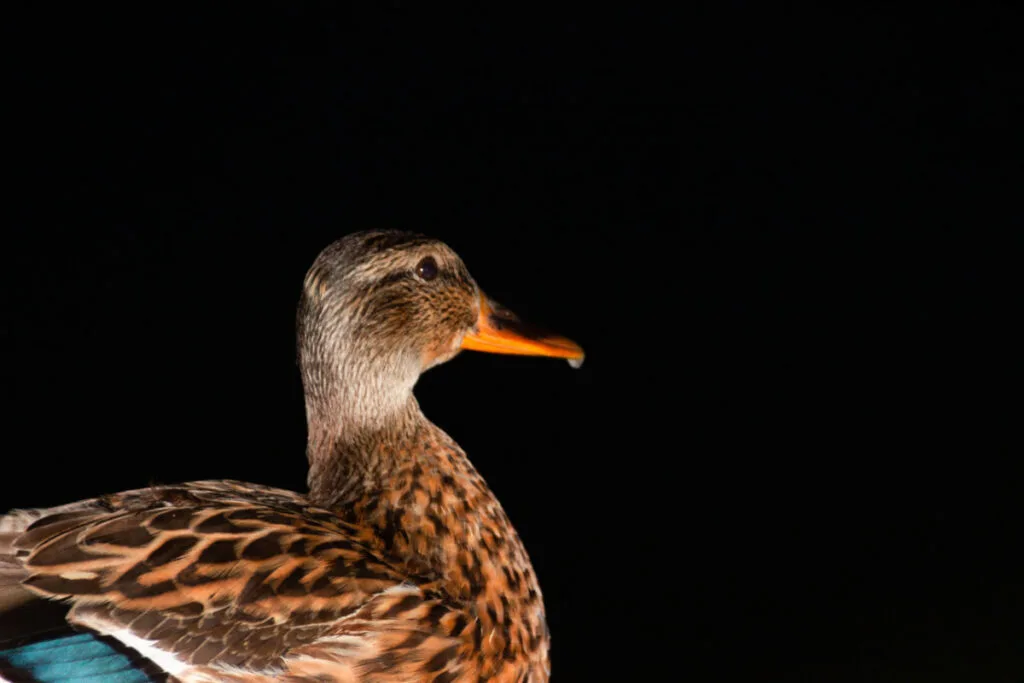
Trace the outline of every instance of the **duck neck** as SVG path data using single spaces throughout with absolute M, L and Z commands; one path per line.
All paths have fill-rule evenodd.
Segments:
M 374 529 L 372 543 L 412 574 L 440 583 L 449 594 L 464 599 L 486 599 L 488 592 L 506 595 L 506 602 L 520 593 L 527 602 L 539 602 L 539 589 L 523 545 L 495 496 L 456 442 L 423 415 L 411 394 L 405 407 L 390 420 L 371 427 L 363 425 L 335 431 L 310 432 L 310 499 L 316 504 L 331 509 L 347 521 Z
M 513 661 L 519 655 L 544 658 L 548 637 L 540 588 L 526 551 L 499 502 L 459 446 L 446 433 L 426 419 L 410 391 L 407 402 L 386 420 L 370 423 L 355 423 L 338 420 L 310 425 L 310 498 L 315 504 L 332 510 L 342 519 L 365 530 L 359 538 L 418 583 L 435 587 L 451 598 L 468 605 L 472 618 L 465 630 L 477 639 L 477 646 L 492 655 L 495 662 Z

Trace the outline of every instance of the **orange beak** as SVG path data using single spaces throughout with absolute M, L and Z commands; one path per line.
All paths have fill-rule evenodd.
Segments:
M 573 367 L 578 368 L 582 363 L 585 355 L 583 349 L 575 342 L 523 322 L 513 313 L 481 293 L 480 300 L 480 311 L 476 331 L 465 336 L 460 348 L 492 353 L 553 357 L 567 359 Z

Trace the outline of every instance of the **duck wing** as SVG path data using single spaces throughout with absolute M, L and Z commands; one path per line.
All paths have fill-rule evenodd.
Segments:
M 368 543 L 373 532 L 344 522 L 295 493 L 233 481 L 208 481 L 130 491 L 47 510 L 19 511 L 0 519 L 0 595 L 7 591 L 7 608 L 0 601 L 0 626 L 10 614 L 0 636 L 16 646 L 0 646 L 0 676 L 34 657 L 25 655 L 25 649 L 53 643 L 52 633 L 38 627 L 20 639 L 12 638 L 28 614 L 55 600 L 66 602 L 65 624 L 145 659 L 150 668 L 184 681 L 386 681 L 431 679 L 455 680 L 459 670 L 460 631 L 465 630 L 467 615 L 434 589 L 428 578 L 406 575 L 375 552 Z M 19 589 L 32 600 L 10 598 Z

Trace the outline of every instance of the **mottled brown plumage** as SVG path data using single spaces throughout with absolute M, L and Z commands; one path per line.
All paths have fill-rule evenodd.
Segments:
M 180 681 L 352 681 L 545 681 L 548 677 L 548 635 L 540 589 L 522 543 L 492 492 L 454 441 L 424 417 L 411 391 L 420 373 L 468 347 L 582 359 L 582 352 L 567 340 L 515 332 L 516 319 L 483 296 L 459 258 L 441 242 L 408 233 L 376 232 L 348 236 L 324 250 L 308 272 L 298 312 L 298 351 L 308 418 L 309 495 L 303 495 L 241 482 L 211 481 L 140 489 L 46 510 L 17 511 L 0 518 L 0 619 L 48 598 L 68 601 L 70 624 L 115 637 L 150 657 Z M 495 310 L 500 318 L 491 331 L 482 330 Z

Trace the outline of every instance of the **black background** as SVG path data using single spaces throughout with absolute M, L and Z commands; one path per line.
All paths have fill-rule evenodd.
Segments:
M 1020 357 L 1008 336 L 1021 310 L 1011 287 L 1013 233 L 1020 231 L 1020 97 L 1014 16 L 991 7 L 968 13 L 937 6 L 906 16 L 868 7 L 811 11 L 730 3 L 661 14 L 537 10 L 443 15 L 396 5 L 371 15 L 311 3 L 287 8 L 84 10 L 7 14 L 10 77 L 4 89 L 7 230 L 3 242 L 2 384 L 6 397 L 0 508 L 49 505 L 153 482 L 229 477 L 303 490 L 305 422 L 294 354 L 294 309 L 305 270 L 322 247 L 348 231 L 384 226 L 440 236 L 459 252 L 482 287 L 514 311 L 578 340 L 589 353 L 580 372 L 556 361 L 466 354 L 422 377 L 416 391 L 425 413 L 460 441 L 500 498 L 532 554 L 549 606 L 555 680 L 1020 681 L 1024 675 L 1024 595 L 1019 548 L 1024 522 L 1016 471 L 1022 450 L 1004 425 L 1019 414 L 1020 384 L 1009 377 Z

